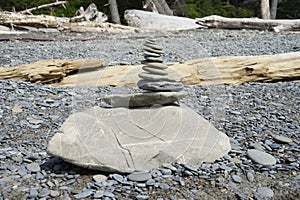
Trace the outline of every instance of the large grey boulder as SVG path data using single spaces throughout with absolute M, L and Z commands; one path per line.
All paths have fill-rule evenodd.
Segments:
M 202 162 L 212 162 L 228 153 L 230 149 L 229 138 L 223 133 L 219 131 L 211 124 L 191 109 L 182 103 L 180 106 L 169 106 L 146 108 L 137 108 L 133 109 L 123 108 L 107 108 L 93 107 L 82 112 L 74 113 L 65 121 L 61 127 L 60 132 L 56 133 L 50 141 L 48 145 L 47 151 L 50 155 L 57 156 L 76 165 L 84 167 L 103 171 L 127 173 L 137 170 L 149 170 L 161 166 L 162 164 L 175 162 L 193 164 L 198 164 Z

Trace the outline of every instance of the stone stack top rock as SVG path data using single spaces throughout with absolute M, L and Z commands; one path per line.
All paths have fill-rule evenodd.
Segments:
M 183 89 L 183 84 L 168 76 L 168 72 L 165 70 L 168 68 L 167 65 L 163 64 L 163 60 L 161 57 L 164 53 L 163 48 L 156 44 L 155 40 L 151 39 L 147 40 L 144 45 L 145 46 L 144 51 L 145 49 L 144 56 L 145 60 L 143 62 L 144 66 L 142 67 L 144 71 L 138 75 L 141 79 L 137 84 L 140 89 L 142 89 L 155 92 L 160 91 L 175 91 L 173 92 L 179 91 Z

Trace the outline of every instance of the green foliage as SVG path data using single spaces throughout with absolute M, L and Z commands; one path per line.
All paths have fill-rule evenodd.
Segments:
M 281 2 L 279 1 L 277 13 L 277 18 L 280 19 L 299 19 L 300 17 L 300 0 L 282 0 Z
M 249 17 L 253 16 L 253 11 L 238 6 L 238 7 L 235 6 L 231 4 L 230 5 L 230 1 L 224 0 L 187 0 L 186 3 L 189 9 L 188 17 L 193 18 L 199 17 L 203 17 L 211 15 L 218 15 L 226 17 Z
M 199 17 L 203 17 L 211 15 L 219 15 L 227 17 L 260 17 L 260 0 L 166 0 L 177 15 L 194 18 Z M 104 5 L 108 3 L 108 0 L 67 0 L 66 9 L 60 6 L 42 9 L 34 12 L 34 14 L 49 14 L 57 16 L 63 16 L 70 17 L 82 6 L 86 9 L 90 3 L 95 3 L 100 11 L 104 12 L 109 16 L 109 7 Z M 17 12 L 40 5 L 55 2 L 55 0 L 0 0 L 0 9 L 3 10 L 12 11 L 13 6 Z M 283 18 L 287 19 L 296 18 L 300 18 L 300 0 L 281 0 L 278 5 L 277 18 Z M 142 9 L 142 0 L 117 0 L 121 19 L 126 9 Z

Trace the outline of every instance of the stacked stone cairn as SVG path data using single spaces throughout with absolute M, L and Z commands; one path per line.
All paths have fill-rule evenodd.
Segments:
M 144 66 L 142 67 L 145 72 L 140 73 L 139 76 L 142 80 L 138 81 L 138 87 L 141 89 L 148 90 L 152 92 L 161 91 L 179 91 L 183 89 L 183 84 L 179 82 L 176 82 L 176 80 L 172 78 L 168 77 L 168 72 L 165 70 L 168 68 L 167 65 L 163 64 L 163 60 L 161 57 L 164 52 L 161 47 L 156 44 L 154 40 L 150 39 L 144 44 L 145 48 L 144 59 L 145 57 L 144 63 L 143 61 Z
M 104 101 L 114 107 L 138 107 L 158 105 L 165 105 L 172 104 L 179 101 L 183 97 L 187 96 L 187 92 L 181 91 L 184 88 L 183 84 L 170 77 L 167 70 L 167 65 L 163 64 L 163 60 L 161 57 L 164 53 L 161 47 L 156 44 L 155 40 L 150 39 L 144 44 L 145 48 L 143 66 L 143 71 L 138 76 L 142 79 L 138 81 L 137 86 L 141 89 L 146 91 L 141 93 L 125 94 L 119 94 L 109 95 L 104 97 Z

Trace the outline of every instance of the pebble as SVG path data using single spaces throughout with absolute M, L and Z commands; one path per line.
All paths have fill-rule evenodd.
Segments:
M 93 180 L 96 182 L 102 182 L 107 180 L 107 177 L 104 175 L 100 175 L 102 174 L 98 175 L 94 175 L 93 177 Z
M 271 155 L 267 153 L 254 149 L 249 149 L 247 152 L 247 154 L 251 160 L 252 159 L 255 162 L 262 165 L 275 165 L 276 163 L 276 158 Z
M 169 190 L 170 188 L 170 186 L 168 184 L 162 183 L 158 185 L 160 186 L 159 187 L 164 190 Z
M 129 174 L 127 177 L 129 180 L 139 182 L 145 182 L 150 179 L 152 178 L 150 173 L 148 172 L 136 172 Z
M 149 198 L 149 196 L 147 195 L 137 195 L 136 198 L 138 200 L 148 200 Z
M 38 195 L 39 194 L 37 189 L 30 189 L 28 198 L 36 198 Z
M 281 135 L 275 135 L 274 138 L 275 141 L 282 143 L 292 143 L 293 142 L 292 139 L 289 138 Z
M 254 180 L 254 176 L 253 172 L 248 171 L 246 174 L 247 179 L 249 182 L 253 182 Z
M 41 169 L 38 163 L 31 163 L 26 165 L 27 170 L 31 171 L 32 172 L 39 172 Z
M 60 192 L 59 191 L 51 190 L 50 193 L 51 198 L 52 197 L 56 197 L 60 196 Z
M 50 191 L 46 188 L 42 188 L 38 195 L 38 197 L 42 198 L 43 197 L 48 197 L 46 196 L 50 195 Z
M 122 175 L 116 174 L 112 174 L 111 176 L 112 178 L 120 183 L 124 182 L 124 177 Z
M 257 190 L 257 192 L 261 195 L 259 196 L 271 198 L 275 195 L 274 194 L 273 190 L 267 187 L 259 187 Z
M 242 183 L 243 181 L 243 180 L 240 176 L 236 175 L 232 175 L 232 178 L 235 183 Z
M 85 190 L 87 191 L 84 191 L 75 195 L 74 196 L 75 199 L 81 199 L 89 197 L 94 193 L 90 190 Z

